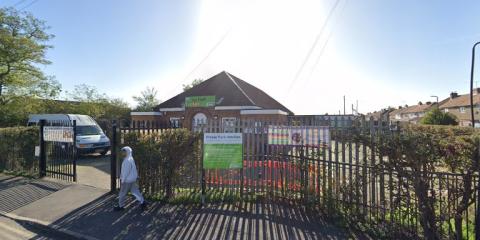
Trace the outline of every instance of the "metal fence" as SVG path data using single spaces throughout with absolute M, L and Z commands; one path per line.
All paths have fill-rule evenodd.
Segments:
M 362 118 L 357 119 L 325 116 L 315 116 L 315 121 L 298 119 L 286 122 L 264 121 L 238 121 L 227 126 L 220 121 L 215 120 L 191 130 L 195 132 L 208 133 L 230 132 L 243 133 L 243 169 L 220 169 L 202 170 L 201 141 L 193 143 L 182 164 L 175 170 L 176 174 L 173 183 L 175 199 L 183 201 L 199 201 L 201 193 L 203 176 L 208 201 L 238 201 L 259 201 L 292 202 L 322 209 L 329 215 L 340 215 L 348 221 L 367 226 L 375 226 L 375 230 L 385 232 L 390 237 L 417 237 L 426 235 L 422 227 L 421 200 L 418 196 L 412 179 L 393 168 L 386 167 L 382 163 L 390 160 L 374 149 L 373 139 L 390 134 L 398 128 L 390 125 L 387 119 L 379 121 Z M 427 172 L 429 179 L 427 189 L 434 210 L 436 235 L 443 238 L 472 239 L 475 235 L 475 218 L 477 211 L 477 187 L 479 179 L 477 174 L 470 175 L 437 171 Z M 270 126 L 293 126 L 329 126 L 330 136 L 329 144 L 322 146 L 301 145 L 297 146 L 268 144 L 268 130 Z M 148 197 L 160 198 L 165 195 L 164 183 L 166 174 L 164 170 L 167 166 L 160 164 L 163 160 L 158 158 L 153 148 L 137 144 L 133 152 L 144 151 L 143 156 L 134 155 L 141 176 L 139 184 Z M 117 150 L 125 144 L 136 144 L 127 139 L 128 133 L 136 133 L 140 136 L 163 133 L 172 127 L 168 124 L 153 122 L 133 122 L 128 126 L 112 127 Z M 114 172 L 120 173 L 120 159 L 113 150 L 112 158 L 116 161 Z M 468 188 L 472 191 L 466 205 L 462 198 L 462 191 Z M 359 132 L 370 138 L 360 141 L 352 135 Z

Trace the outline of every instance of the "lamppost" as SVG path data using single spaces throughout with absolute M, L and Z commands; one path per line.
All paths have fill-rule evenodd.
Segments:
M 470 90 L 470 103 L 471 115 L 472 127 L 475 128 L 474 112 L 473 101 L 473 90 L 474 72 L 475 54 L 475 50 L 476 46 L 480 44 L 480 42 L 478 42 L 473 45 L 472 50 L 472 60 L 471 69 Z M 477 211 L 475 221 L 475 238 L 476 240 L 480 240 L 480 187 L 477 187 Z
M 429 97 L 436 98 L 436 104 L 437 108 L 439 108 L 438 101 L 438 96 L 433 95 Z
M 473 89 L 474 73 L 475 55 L 475 50 L 476 46 L 480 44 L 480 42 L 478 42 L 474 44 L 472 50 L 472 59 L 471 70 L 470 89 L 470 105 L 471 115 L 472 127 L 475 128 L 474 112 L 473 99 Z

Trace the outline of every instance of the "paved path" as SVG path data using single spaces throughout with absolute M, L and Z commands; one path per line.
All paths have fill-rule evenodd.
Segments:
M 348 239 L 354 236 L 346 229 L 333 226 L 325 222 L 318 214 L 308 213 L 304 209 L 294 206 L 246 203 L 241 205 L 235 204 L 216 204 L 201 208 L 189 206 L 171 205 L 163 205 L 157 202 L 151 204 L 150 208 L 142 213 L 136 203 L 130 202 L 125 211 L 117 212 L 111 210 L 116 197 L 111 195 L 107 195 L 68 215 L 53 224 L 100 239 Z
M 70 184 L 57 182 L 31 179 L 0 174 L 0 212 L 10 212 L 34 202 L 62 189 L 66 188 Z
M 79 184 L 91 186 L 102 189 L 110 189 L 110 156 L 92 155 L 88 155 L 86 156 L 82 156 L 77 162 L 77 179 Z
M 42 180 L 32 180 L 21 178 L 5 176 L 0 174 L 0 194 L 7 192 L 10 198 L 0 198 L 0 205 L 14 204 L 15 197 L 19 197 L 22 203 L 8 209 L 8 214 L 3 211 L 2 215 L 12 219 L 0 219 L 1 231 L 5 236 L 0 235 L 0 239 L 44 239 L 48 232 L 44 229 L 50 229 L 53 239 L 57 238 L 56 234 L 70 234 L 69 237 L 87 236 L 93 239 L 337 239 L 364 238 L 353 234 L 347 229 L 335 226 L 325 221 L 321 214 L 311 211 L 307 211 L 301 207 L 293 205 L 265 204 L 261 203 L 211 204 L 201 208 L 197 206 L 167 205 L 157 202 L 152 202 L 146 211 L 141 211 L 132 197 L 128 198 L 127 210 L 119 212 L 113 211 L 113 207 L 116 202 L 116 195 L 109 194 L 106 190 L 78 184 L 60 183 Z M 22 201 L 26 196 L 32 196 L 32 201 Z M 13 193 L 29 191 L 29 195 Z M 26 191 L 38 188 L 42 190 Z M 59 237 L 59 239 L 68 239 L 68 237 Z
M 57 239 L 62 240 L 73 239 L 72 236 L 59 232 L 35 223 L 24 221 L 13 220 L 9 218 L 3 217 L 0 216 L 0 239 L 5 240 L 30 240 Z

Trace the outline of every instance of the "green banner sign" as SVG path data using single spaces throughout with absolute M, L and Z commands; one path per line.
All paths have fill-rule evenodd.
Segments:
M 214 96 L 191 96 L 185 98 L 185 107 L 214 107 L 216 102 L 216 97 Z
M 204 140 L 203 163 L 203 169 L 235 169 L 243 167 L 243 148 L 242 133 L 204 133 Z

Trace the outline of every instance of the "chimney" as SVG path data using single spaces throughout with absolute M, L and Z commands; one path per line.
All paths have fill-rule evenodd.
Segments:
M 480 94 L 480 88 L 477 88 L 473 89 L 473 95 L 475 95 Z
M 450 97 L 450 99 L 454 99 L 454 98 L 458 97 L 458 93 L 456 92 L 451 92 Z

